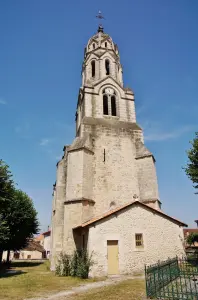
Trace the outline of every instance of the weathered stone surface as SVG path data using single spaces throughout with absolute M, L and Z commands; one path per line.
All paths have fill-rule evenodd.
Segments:
M 89 228 L 89 242 L 88 246 L 91 253 L 93 250 L 93 259 L 98 263 L 92 267 L 91 276 L 102 276 L 107 274 L 107 240 L 119 240 L 119 268 L 120 274 L 129 274 L 136 271 L 143 271 L 145 264 L 153 264 L 160 260 L 165 260 L 169 257 L 171 258 L 177 255 L 180 257 L 184 254 L 184 249 L 182 245 L 183 237 L 183 229 L 169 220 L 140 207 L 138 205 L 121 212 L 121 213 L 111 216 L 107 219 L 101 220 L 96 225 Z M 143 233 L 143 239 L 144 247 L 138 249 L 135 244 L 135 233 Z

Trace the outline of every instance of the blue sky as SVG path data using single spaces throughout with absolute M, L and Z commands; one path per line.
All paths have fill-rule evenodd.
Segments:
M 124 73 L 124 84 L 131 87 L 135 93 L 137 117 L 138 122 L 144 129 L 146 146 L 155 154 L 160 195 L 165 212 L 194 226 L 194 220 L 198 218 L 198 196 L 194 195 L 194 188 L 182 169 L 187 160 L 186 151 L 190 146 L 189 142 L 198 128 L 197 120 L 198 104 L 197 98 L 198 86 L 198 0 L 168 0 L 164 1 L 150 0 L 95 1 L 91 0 L 80 1 L 50 0 L 33 1 L 21 0 L 1 0 L 0 5 L 0 157 L 8 163 L 20 188 L 27 192 L 33 199 L 38 212 L 42 230 L 46 230 L 51 218 L 52 186 L 55 181 L 56 163 L 62 154 L 63 146 L 71 142 L 75 133 L 74 119 L 78 93 L 81 82 L 81 66 L 83 59 L 84 48 L 88 40 L 97 30 L 97 22 L 95 16 L 100 8 L 106 18 L 104 24 L 105 32 L 110 34 L 119 47 Z

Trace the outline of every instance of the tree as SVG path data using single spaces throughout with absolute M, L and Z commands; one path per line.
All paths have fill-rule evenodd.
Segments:
M 26 246 L 29 239 L 33 237 L 34 234 L 38 233 L 38 229 L 39 225 L 37 218 L 37 213 L 35 209 L 32 201 L 27 194 L 20 190 L 18 190 L 14 187 L 14 183 L 12 179 L 12 175 L 7 165 L 0 159 L 0 263 L 2 259 L 2 252 L 7 249 L 8 253 L 7 260 L 9 260 L 9 256 L 10 250 L 19 250 Z
M 187 244 L 191 245 L 195 243 L 196 242 L 198 242 L 198 233 L 195 233 L 193 232 L 189 234 L 186 239 Z
M 184 168 L 187 175 L 193 183 L 196 190 L 198 190 L 198 132 L 195 133 L 195 137 L 192 142 L 191 140 L 190 142 L 192 146 L 192 148 L 188 151 L 187 152 L 188 157 L 189 161 L 186 167 Z M 198 192 L 195 193 L 198 194 Z
M 27 194 L 20 190 L 15 190 L 14 199 L 10 206 L 10 213 L 6 217 L 7 222 L 9 225 L 9 239 L 5 242 L 5 247 L 8 252 L 7 260 L 9 261 L 9 256 L 10 250 L 19 250 L 23 248 L 27 245 L 29 239 L 33 238 L 34 234 L 38 234 L 39 224 L 37 218 L 37 213 L 33 205 L 32 201 Z
M 9 230 L 9 226 L 6 220 L 5 219 L 5 212 L 7 211 L 10 204 L 11 203 L 14 196 L 14 183 L 12 179 L 12 175 L 10 171 L 9 172 L 9 168 L 0 158 L 0 263 L 2 259 L 3 248 L 5 244 L 8 240 L 10 232 Z

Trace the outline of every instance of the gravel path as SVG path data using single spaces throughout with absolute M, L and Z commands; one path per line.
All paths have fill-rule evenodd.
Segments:
M 93 289 L 95 289 L 103 287 L 117 284 L 125 280 L 132 279 L 144 279 L 144 276 L 117 276 L 113 277 L 110 277 L 104 281 L 100 281 L 91 283 L 85 284 L 75 287 L 70 290 L 63 291 L 52 294 L 52 295 L 44 296 L 37 298 L 33 298 L 27 300 L 64 300 L 69 299 L 70 296 L 74 296 L 75 294 L 84 293 Z

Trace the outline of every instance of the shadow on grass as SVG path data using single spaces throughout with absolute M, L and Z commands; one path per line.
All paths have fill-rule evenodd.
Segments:
M 1 271 L 0 274 L 0 280 L 1 278 L 5 278 L 21 275 L 26 273 L 26 272 L 19 270 L 7 270 L 4 272 Z
M 10 266 L 12 268 L 21 267 L 19 268 L 28 267 L 33 267 L 38 266 L 44 263 L 43 261 L 13 261 Z
M 14 261 L 10 263 L 4 263 L 0 264 L 0 278 L 2 278 L 14 276 L 20 275 L 26 273 L 25 271 L 21 270 L 17 270 L 16 268 L 34 267 L 38 266 L 44 263 L 42 262 L 44 261 Z

